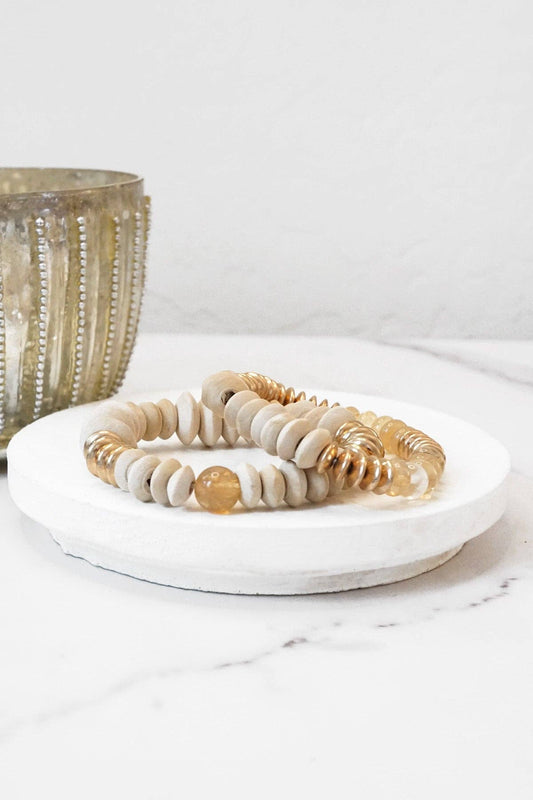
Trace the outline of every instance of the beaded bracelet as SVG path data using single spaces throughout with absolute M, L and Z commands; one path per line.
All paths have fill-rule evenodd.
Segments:
M 437 442 L 398 419 L 339 405 L 317 400 L 260 374 L 224 371 L 210 377 L 203 384 L 201 401 L 197 401 L 189 392 L 182 393 L 175 403 L 167 399 L 139 404 L 111 401 L 103 404 L 84 426 L 82 433 L 83 452 L 89 472 L 105 482 L 133 494 L 142 501 L 155 501 L 163 505 L 183 506 L 193 491 L 200 506 L 214 513 L 228 513 L 238 501 L 249 510 L 262 502 L 272 508 L 282 505 L 299 506 L 307 501 L 316 503 L 345 489 L 359 488 L 364 491 L 413 499 L 430 497 L 444 470 L 446 454 Z M 203 470 L 196 479 L 191 466 L 183 466 L 175 457 L 163 460 L 138 448 L 138 442 L 169 438 L 175 433 L 186 447 L 197 437 L 206 447 L 213 447 L 221 437 L 232 446 L 241 437 L 283 460 L 279 468 L 270 463 L 258 471 L 252 464 L 241 464 L 233 471 L 223 466 L 213 466 Z

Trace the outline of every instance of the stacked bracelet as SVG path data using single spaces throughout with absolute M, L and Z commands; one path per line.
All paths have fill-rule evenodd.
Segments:
M 210 377 L 203 384 L 201 402 L 187 392 L 180 395 L 175 403 L 169 400 L 136 404 L 111 401 L 102 405 L 84 427 L 82 434 L 84 454 L 89 471 L 105 482 L 134 494 L 138 499 L 173 506 L 182 506 L 194 491 L 198 504 L 215 513 L 227 513 L 239 500 L 246 509 L 254 508 L 261 502 L 270 507 L 283 505 L 299 506 L 306 502 L 318 502 L 345 489 L 355 489 L 411 499 L 430 497 L 445 467 L 445 452 L 437 442 L 400 420 L 334 404 L 318 401 L 257 373 L 237 373 L 226 371 Z M 250 464 L 241 464 L 234 471 L 222 466 L 208 467 L 196 477 L 190 466 L 183 466 L 175 457 L 163 460 L 138 448 L 138 441 L 170 438 L 175 432 L 184 446 L 190 445 L 197 436 L 206 447 L 214 447 L 221 437 L 232 446 L 241 438 L 282 459 L 280 466 L 269 464 L 259 470 Z

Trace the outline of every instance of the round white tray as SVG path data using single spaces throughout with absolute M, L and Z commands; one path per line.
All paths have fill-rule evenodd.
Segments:
M 79 431 L 90 405 L 53 414 L 26 427 L 13 438 L 8 449 L 9 488 L 14 501 L 25 514 L 46 526 L 65 553 L 84 558 L 92 564 L 153 582 L 189 589 L 244 594 L 299 594 L 347 590 L 398 581 L 435 568 L 456 554 L 465 542 L 489 528 L 504 513 L 509 457 L 502 445 L 481 430 L 461 420 L 417 406 L 369 396 L 317 391 L 318 396 L 397 417 L 427 432 L 443 444 L 448 456 L 447 468 L 435 496 L 428 502 L 376 496 L 358 492 L 346 493 L 323 504 L 273 510 L 235 511 L 225 516 L 212 515 L 200 509 L 193 500 L 178 510 L 140 502 L 130 495 L 99 481 L 88 473 L 79 446 Z M 232 467 L 244 459 L 257 465 L 273 460 L 260 449 L 248 447 L 206 449 L 193 447 L 180 456 L 181 444 L 175 439 L 147 444 L 142 447 L 167 455 L 173 453 L 197 469 L 219 463 Z M 149 394 L 135 400 L 160 399 Z M 178 396 L 176 390 L 163 396 Z

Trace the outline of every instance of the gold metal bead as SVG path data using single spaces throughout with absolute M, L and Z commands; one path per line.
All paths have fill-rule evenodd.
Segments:
M 117 436 L 112 440 L 107 432 L 101 432 L 101 435 L 97 437 L 89 437 L 92 441 L 84 447 L 85 457 L 88 469 L 95 477 L 99 477 L 96 465 L 96 461 L 98 454 L 101 449 L 109 444 L 119 445 L 120 441 Z
M 317 459 L 316 469 L 319 474 L 326 472 L 331 466 L 331 465 L 338 454 L 339 450 L 338 446 L 332 443 L 326 446 Z
M 358 449 L 351 452 L 351 465 L 347 473 L 345 480 L 345 484 L 346 488 L 358 487 L 366 472 L 367 466 L 367 455 L 362 449 Z
M 98 441 L 103 439 L 116 441 L 117 443 L 121 441 L 118 435 L 109 431 L 101 430 L 89 435 L 85 441 L 83 451 L 84 457 L 86 457 L 89 449 L 94 443 Z
M 105 460 L 104 467 L 106 474 L 108 483 L 118 488 L 118 485 L 115 479 L 114 473 L 116 461 L 121 454 L 127 450 L 135 449 L 128 445 L 122 444 L 116 446 L 109 454 Z
M 352 454 L 346 450 L 340 452 L 338 456 L 334 460 L 331 466 L 331 473 L 335 482 L 339 485 L 343 484 L 347 473 L 352 464 Z
M 103 482 L 109 483 L 106 467 L 106 460 L 114 451 L 118 445 L 116 442 L 109 442 L 98 449 L 94 460 L 96 476 L 100 478 Z
M 381 475 L 377 486 L 373 489 L 374 493 L 379 495 L 388 493 L 394 478 L 393 466 L 390 459 L 384 459 L 381 463 Z
M 369 454 L 367 458 L 367 466 L 365 474 L 359 484 L 360 488 L 365 491 L 374 491 L 379 482 L 381 475 L 381 460 L 379 457 Z
M 252 372 L 246 373 L 239 373 L 239 377 L 244 381 L 249 390 L 254 391 L 260 397 L 269 401 L 275 400 L 283 405 L 287 405 L 305 399 L 305 392 L 301 392 L 297 393 L 293 387 L 285 387 L 283 383 L 278 382 L 267 376 Z M 328 400 L 323 400 L 319 405 L 315 398 L 310 401 L 321 406 L 329 406 Z M 340 405 L 336 402 L 332 407 Z
M 335 434 L 334 441 L 341 447 L 353 450 L 360 448 L 369 453 L 380 457 L 384 456 L 384 448 L 381 440 L 375 431 L 371 428 L 362 424 L 359 421 L 355 420 L 343 424 Z

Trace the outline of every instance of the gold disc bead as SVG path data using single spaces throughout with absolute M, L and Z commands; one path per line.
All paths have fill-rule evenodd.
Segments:
M 100 430 L 89 435 L 84 442 L 83 452 L 85 459 L 88 455 L 90 450 L 92 451 L 95 445 L 98 447 L 105 439 L 106 442 L 114 441 L 120 444 L 121 440 L 118 435 L 106 430 Z
M 334 481 L 335 481 L 336 485 L 340 486 L 344 485 L 344 481 L 348 471 L 352 465 L 352 453 L 347 450 L 339 452 L 333 463 L 330 470 Z
M 378 486 L 381 476 L 381 460 L 379 457 L 369 454 L 367 457 L 366 471 L 359 485 L 362 490 L 372 492 Z
M 222 466 L 212 466 L 202 471 L 195 481 L 195 495 L 198 502 L 202 507 L 212 513 L 222 514 L 229 513 L 240 497 L 240 484 L 237 475 L 231 470 Z
M 326 446 L 319 456 L 316 463 L 316 469 L 319 475 L 325 473 L 331 466 L 334 461 L 337 457 L 339 450 L 336 444 L 333 443 Z
M 101 449 L 112 443 L 116 446 L 120 445 L 120 440 L 117 436 L 106 431 L 100 431 L 90 436 L 86 441 L 84 447 L 84 455 L 88 469 L 96 477 L 100 477 L 97 470 L 96 464 L 96 460 Z
M 112 454 L 116 448 L 120 446 L 117 442 L 109 442 L 108 443 L 99 448 L 94 461 L 96 476 L 106 483 L 110 483 L 106 469 L 106 459 Z
M 351 452 L 351 465 L 347 473 L 345 480 L 345 488 L 351 488 L 359 486 L 366 472 L 367 466 L 367 460 L 370 456 L 361 449 L 359 448 Z
M 379 495 L 388 493 L 392 485 L 394 477 L 394 471 L 391 459 L 383 459 L 381 462 L 381 475 L 378 484 L 373 490 L 374 493 Z

